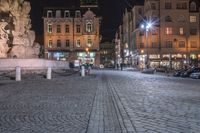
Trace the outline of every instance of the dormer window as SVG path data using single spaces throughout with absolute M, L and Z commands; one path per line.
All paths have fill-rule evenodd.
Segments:
M 64 14 L 65 19 L 66 18 L 69 18 L 70 17 L 70 13 L 69 10 L 66 10 Z
M 56 18 L 61 18 L 61 10 L 57 10 L 56 13 Z
M 92 32 L 93 28 L 92 30 L 92 22 L 87 22 L 86 25 L 86 31 L 88 32 Z
M 197 11 L 197 6 L 195 2 L 194 1 L 190 3 L 190 11 Z
M 78 18 L 82 17 L 81 16 L 81 12 L 80 11 L 76 11 L 75 13 L 75 17 Z
M 53 16 L 53 14 L 51 10 L 48 10 L 47 12 L 47 16 L 48 18 L 52 18 Z

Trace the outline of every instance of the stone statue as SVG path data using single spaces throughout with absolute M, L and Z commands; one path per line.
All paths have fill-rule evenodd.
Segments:
M 39 54 L 40 50 L 39 44 L 34 42 L 35 40 L 35 32 L 30 30 L 31 26 L 31 22 L 30 18 L 29 13 L 31 9 L 30 2 L 29 2 L 22 0 L 0 0 L 0 58 L 6 58 L 4 57 L 15 58 L 37 58 Z

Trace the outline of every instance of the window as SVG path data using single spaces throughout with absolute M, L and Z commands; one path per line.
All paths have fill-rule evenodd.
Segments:
M 57 40 L 57 48 L 60 48 L 61 46 L 61 40 Z
M 57 25 L 57 33 L 61 33 L 61 25 Z
M 170 16 L 166 16 L 165 18 L 165 22 L 172 22 L 172 18 Z
M 170 2 L 165 2 L 165 9 L 172 9 L 172 3 Z
M 69 18 L 70 17 L 70 13 L 67 9 L 67 11 L 65 11 L 64 16 L 65 18 Z
M 185 22 L 186 20 L 184 16 L 182 15 L 178 17 L 177 21 L 180 22 Z
M 142 9 L 140 7 L 138 10 L 138 14 L 141 15 L 142 15 Z
M 156 42 L 152 42 L 152 48 L 157 48 L 157 43 Z
M 190 35 L 197 35 L 197 29 L 195 28 L 191 29 L 190 30 Z
M 197 22 L 197 17 L 195 16 L 190 16 L 190 22 L 192 23 Z
M 91 47 L 92 45 L 92 39 L 90 38 L 88 38 L 87 43 L 88 47 Z
M 61 11 L 60 10 L 56 10 L 56 18 L 61 18 Z
M 197 41 L 191 41 L 190 44 L 191 44 L 191 48 L 197 48 Z
M 49 40 L 48 45 L 49 48 L 52 48 L 52 40 Z
M 172 41 L 166 41 L 166 48 L 172 48 Z
M 70 40 L 68 38 L 66 41 L 66 47 L 70 47 Z
M 48 32 L 48 33 L 52 33 L 52 24 L 48 24 L 48 30 L 47 28 Z
M 184 28 L 182 26 L 179 30 L 179 34 L 182 35 L 184 34 Z
M 140 34 L 138 35 L 143 36 L 144 35 L 144 31 L 140 31 Z
M 177 3 L 176 7 L 177 5 L 177 9 L 187 9 L 187 3 L 185 2 L 180 2 L 178 3 Z
M 156 10 L 156 3 L 151 3 L 151 8 L 152 10 Z
M 158 30 L 154 29 L 151 30 L 152 35 L 157 35 L 158 34 Z
M 76 25 L 76 32 L 79 33 L 80 33 L 80 25 Z
M 165 31 L 166 35 L 172 35 L 172 27 L 166 27 Z
M 48 18 L 52 18 L 53 16 L 53 14 L 51 10 L 48 10 L 47 12 L 47 16 Z
M 78 18 L 82 17 L 81 16 L 81 12 L 80 11 L 76 11 L 75 13 L 75 17 Z
M 195 2 L 194 1 L 190 3 L 190 11 L 197 11 L 197 6 Z
M 81 46 L 80 41 L 80 39 L 77 39 L 76 44 L 77 47 L 80 47 Z
M 87 22 L 86 27 L 86 31 L 88 32 L 92 32 L 92 23 L 91 22 Z
M 144 48 L 144 43 L 140 43 L 140 48 Z
M 69 25 L 65 25 L 65 33 L 69 33 L 70 32 L 69 27 Z
M 185 41 L 179 41 L 179 48 L 185 48 Z

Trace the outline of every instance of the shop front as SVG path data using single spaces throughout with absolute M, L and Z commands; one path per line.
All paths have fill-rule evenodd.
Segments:
M 77 57 L 80 62 L 80 64 L 90 64 L 95 65 L 95 61 L 96 53 L 94 52 L 78 52 L 77 55 Z

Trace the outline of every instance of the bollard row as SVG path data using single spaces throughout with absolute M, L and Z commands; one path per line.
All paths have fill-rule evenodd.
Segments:
M 16 71 L 15 80 L 17 81 L 21 81 L 21 67 L 19 66 L 16 67 Z M 51 67 L 48 67 L 47 72 L 46 78 L 49 80 L 52 78 L 52 71 Z

